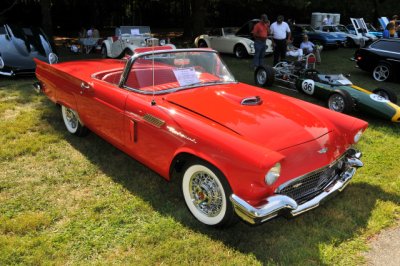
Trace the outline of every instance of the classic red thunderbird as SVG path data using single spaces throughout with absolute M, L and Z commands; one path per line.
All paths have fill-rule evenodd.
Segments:
M 38 82 L 35 87 L 46 94 L 50 100 L 61 106 L 62 117 L 69 132 L 79 136 L 85 135 L 89 129 L 167 179 L 179 176 L 184 200 L 193 216 L 204 224 L 214 226 L 226 226 L 239 217 L 252 224 L 262 223 L 282 214 L 295 216 L 314 208 L 331 195 L 343 190 L 355 173 L 357 168 L 362 166 L 361 155 L 354 147 L 367 127 L 367 122 L 293 98 L 252 86 L 237 82 L 215 51 L 207 49 L 176 49 L 154 47 L 137 49 L 131 58 L 124 60 L 108 59 L 68 62 L 49 65 L 41 61 L 36 61 Z

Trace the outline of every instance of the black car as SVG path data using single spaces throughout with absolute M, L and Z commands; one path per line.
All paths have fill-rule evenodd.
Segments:
M 399 73 L 400 69 L 400 39 L 379 39 L 367 47 L 359 49 L 355 52 L 355 59 L 359 68 L 366 71 L 371 72 L 374 79 L 378 81 L 384 81 L 389 79 L 394 76 L 394 73 Z
M 19 27 L 6 24 L 7 25 L 0 25 L 0 75 L 11 76 L 19 74 L 25 74 L 34 73 L 36 66 L 33 57 L 46 62 L 53 63 L 57 62 L 57 57 L 54 52 L 54 48 L 49 40 L 41 29 L 37 27 Z

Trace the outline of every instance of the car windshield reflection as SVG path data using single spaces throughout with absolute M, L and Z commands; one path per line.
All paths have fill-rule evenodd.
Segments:
M 134 59 L 124 86 L 144 93 L 164 93 L 184 89 L 210 85 L 215 84 L 224 84 L 236 82 L 234 78 L 223 61 L 219 58 L 218 54 L 212 51 L 191 51 L 163 52 L 155 52 L 153 55 L 148 53 L 141 55 Z

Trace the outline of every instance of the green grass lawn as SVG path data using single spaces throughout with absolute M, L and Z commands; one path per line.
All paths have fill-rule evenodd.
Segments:
M 201 225 L 191 216 L 184 203 L 176 184 L 167 182 L 158 175 L 118 150 L 94 134 L 90 134 L 85 138 L 77 138 L 67 133 L 61 120 L 60 110 L 43 95 L 36 95 L 32 89 L 33 78 L 20 78 L 16 79 L 0 78 L 0 265 L 25 264 L 117 264 L 152 265 L 156 264 L 235 265 L 322 265 L 326 264 L 355 265 L 363 262 L 362 252 L 367 250 L 368 239 L 384 228 L 395 225 L 400 216 L 400 125 L 355 114 L 361 118 L 371 123 L 358 146 L 364 153 L 364 164 L 345 191 L 319 208 L 293 219 L 279 218 L 256 227 L 241 223 L 224 230 L 211 229 Z M 352 81 L 359 86 L 371 89 L 381 86 L 394 88 L 400 99 L 400 82 L 379 84 L 373 81 L 369 74 L 353 67 L 355 63 L 348 60 L 354 52 L 349 48 L 323 52 L 323 64 L 317 68 L 324 72 L 351 74 Z M 239 60 L 229 56 L 223 58 L 239 81 L 253 84 L 253 74 L 250 68 L 251 59 Z M 325 103 L 276 87 L 271 89 L 323 105 Z M 272 62 L 272 58 L 268 57 L 266 62 Z

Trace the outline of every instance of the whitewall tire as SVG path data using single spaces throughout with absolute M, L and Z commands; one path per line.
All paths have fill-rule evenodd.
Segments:
M 188 208 L 194 217 L 202 223 L 206 225 L 219 227 L 227 225 L 232 222 L 234 215 L 233 206 L 228 197 L 232 194 L 230 187 L 222 173 L 212 166 L 206 163 L 198 162 L 199 163 L 190 164 L 184 172 L 182 180 L 182 191 L 185 202 Z
M 88 130 L 81 122 L 77 113 L 73 110 L 64 106 L 61 106 L 62 116 L 65 125 L 68 132 L 74 135 L 81 136 L 87 135 L 88 131 Z

